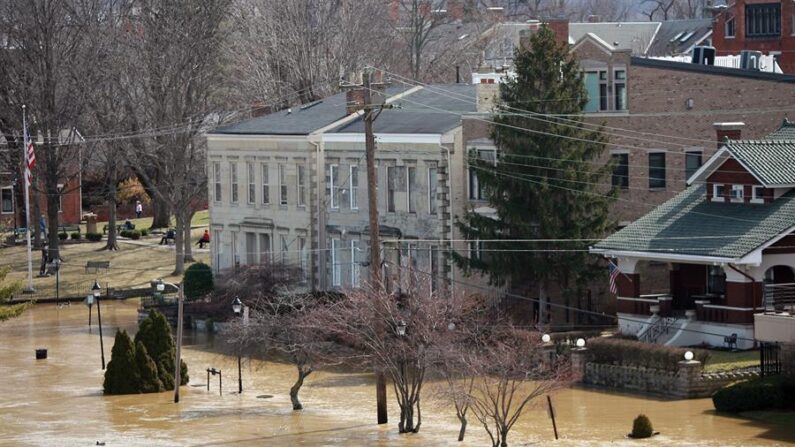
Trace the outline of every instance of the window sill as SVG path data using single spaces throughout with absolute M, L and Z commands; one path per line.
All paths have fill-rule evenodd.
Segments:
M 752 204 L 764 204 L 764 199 L 751 199 L 750 202 Z
M 731 198 L 730 201 L 730 203 L 744 203 L 744 199 L 742 198 Z
M 666 187 L 650 187 L 649 190 L 651 192 L 664 192 L 666 191 Z
M 732 40 L 736 38 L 736 36 L 724 36 L 724 39 L 732 39 Z
M 725 202 L 725 198 L 719 197 L 712 197 L 711 201 L 714 202 L 718 203 L 722 203 Z

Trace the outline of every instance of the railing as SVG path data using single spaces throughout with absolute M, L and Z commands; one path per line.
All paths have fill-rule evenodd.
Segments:
M 795 308 L 795 283 L 783 283 L 781 284 L 768 284 L 764 286 L 763 302 L 763 306 L 766 312 L 775 312 L 789 311 L 791 314 Z
M 639 340 L 649 343 L 656 343 L 660 337 L 669 333 L 672 326 L 676 323 L 677 319 L 674 317 L 661 317 L 656 320 L 648 329 L 639 336 Z

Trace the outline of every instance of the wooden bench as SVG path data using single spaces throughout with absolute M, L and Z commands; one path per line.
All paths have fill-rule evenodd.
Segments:
M 110 267 L 110 261 L 87 261 L 85 268 L 85 273 L 97 273 L 99 269 L 103 269 L 108 270 Z M 94 271 L 90 272 L 90 269 L 94 269 Z
M 59 233 L 65 233 L 80 232 L 81 230 L 79 225 L 62 225 L 60 226 L 59 227 Z
M 117 234 L 124 230 L 128 230 L 127 229 L 126 225 L 122 223 L 123 224 L 117 224 L 116 226 Z M 107 224 L 103 226 L 103 234 L 107 234 L 108 226 Z M 135 228 L 135 224 L 132 224 L 130 230 L 136 229 Z
M 163 245 L 163 239 L 165 239 L 166 244 L 169 245 L 175 244 L 175 236 L 176 232 L 173 233 L 173 234 L 168 231 L 166 231 L 162 236 L 159 245 Z

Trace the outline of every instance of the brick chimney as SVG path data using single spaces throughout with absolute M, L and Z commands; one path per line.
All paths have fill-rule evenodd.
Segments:
M 713 124 L 713 126 L 716 130 L 717 147 L 720 148 L 725 142 L 726 139 L 735 140 L 740 140 L 742 137 L 742 128 L 746 125 L 742 122 L 718 122 Z
M 480 83 L 476 85 L 476 108 L 478 112 L 492 112 L 499 96 L 499 84 L 495 82 L 495 79 L 481 79 Z
M 362 109 L 364 105 L 365 91 L 363 87 L 363 78 L 361 73 L 356 73 L 349 76 L 348 82 L 357 85 L 349 87 L 346 92 L 346 114 L 352 114 Z M 385 96 L 384 92 L 386 85 L 383 81 L 383 72 L 378 70 L 370 74 L 371 78 L 371 90 L 370 95 L 372 104 L 383 104 L 385 100 Z
M 556 18 L 552 19 L 548 19 L 544 21 L 545 25 L 555 34 L 558 44 L 568 46 L 569 40 L 569 20 L 566 18 Z
M 272 107 L 262 102 L 254 102 L 251 106 L 251 114 L 252 118 L 264 116 L 272 113 Z
M 447 14 L 450 19 L 455 20 L 462 20 L 464 17 L 464 7 L 463 0 L 447 0 Z

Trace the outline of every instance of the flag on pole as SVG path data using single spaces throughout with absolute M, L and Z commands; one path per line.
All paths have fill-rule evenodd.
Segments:
M 32 175 L 31 170 L 36 166 L 36 161 L 33 142 L 28 132 L 27 127 L 24 130 L 25 160 L 25 175 L 28 186 L 32 185 Z
M 617 280 L 618 276 L 621 272 L 618 266 L 611 261 L 609 261 L 609 267 L 608 265 L 609 273 L 609 289 L 611 293 L 616 294 L 618 293 Z

